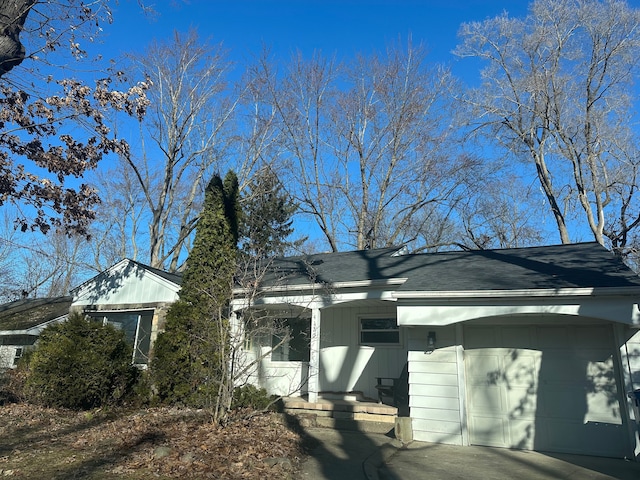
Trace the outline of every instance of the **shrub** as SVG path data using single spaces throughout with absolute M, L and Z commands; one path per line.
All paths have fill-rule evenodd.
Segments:
M 50 326 L 43 330 L 29 361 L 26 383 L 26 394 L 28 400 L 48 406 L 76 409 L 87 409 L 122 402 L 132 391 L 138 372 L 131 364 L 132 354 L 132 347 L 127 344 L 124 332 L 110 325 L 104 325 L 84 318 L 79 314 L 71 316 L 66 322 Z
M 18 368 L 0 371 L 0 406 L 9 403 L 19 403 L 25 400 L 25 391 L 26 369 L 20 366 L 23 362 L 21 358 L 21 361 Z
M 273 402 L 273 397 L 268 395 L 266 389 L 262 388 L 258 388 L 252 385 L 243 385 L 245 386 L 235 388 L 233 394 L 232 409 L 243 408 L 251 408 L 255 410 L 263 410 L 269 407 Z

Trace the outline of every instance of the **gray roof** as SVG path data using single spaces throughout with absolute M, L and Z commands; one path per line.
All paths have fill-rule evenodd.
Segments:
M 169 272 L 156 268 L 146 265 L 134 260 L 129 259 L 129 261 L 148 271 L 152 272 L 161 277 L 177 285 L 181 285 L 182 279 L 182 273 L 177 273 Z
M 86 285 L 94 281 L 100 284 L 100 288 L 106 291 L 115 288 L 114 280 L 108 273 L 111 268 L 125 260 L 130 264 L 142 270 L 145 270 L 153 273 L 177 285 L 181 285 L 182 281 L 182 274 L 169 272 L 149 266 L 134 260 L 126 258 L 113 265 L 100 273 L 70 290 L 73 295 Z
M 379 249 L 323 254 L 277 259 L 261 283 L 265 286 L 282 285 L 303 285 L 311 282 L 329 284 L 367 280 L 382 280 L 394 278 L 408 278 L 398 291 L 445 291 L 502 290 L 619 287 L 640 287 L 640 278 L 617 257 L 596 242 L 563 245 L 494 250 L 483 250 L 414 254 L 393 256 L 399 249 Z
M 0 305 L 0 331 L 28 330 L 28 329 L 63 316 L 69 313 L 69 308 L 72 302 L 72 297 L 68 296 L 60 297 L 32 299 L 23 299 Z

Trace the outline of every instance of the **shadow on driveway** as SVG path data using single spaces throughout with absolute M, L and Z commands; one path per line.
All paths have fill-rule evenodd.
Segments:
M 394 444 L 401 445 L 394 440 L 393 429 L 386 434 L 372 433 L 355 430 L 346 430 L 316 427 L 302 427 L 295 416 L 286 415 L 289 427 L 304 432 L 306 439 L 305 445 L 310 453 L 310 457 L 302 464 L 300 473 L 298 478 L 313 480 L 352 480 L 368 478 L 365 474 L 364 467 L 365 461 L 371 457 L 378 455 L 384 445 Z M 350 428 L 356 428 L 356 424 L 350 423 Z
M 399 449 L 391 455 L 386 457 L 378 472 L 379 480 L 405 480 L 421 478 L 432 480 L 469 480 L 490 478 L 494 480 L 547 480 L 570 479 L 590 480 L 601 479 L 636 480 L 640 479 L 640 463 L 618 459 L 577 455 L 541 453 L 539 452 L 475 446 L 465 447 L 417 442 L 413 442 L 406 447 Z

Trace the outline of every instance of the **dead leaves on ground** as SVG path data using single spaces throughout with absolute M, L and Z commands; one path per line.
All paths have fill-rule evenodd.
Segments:
M 0 471 L 9 472 L 15 478 L 32 478 L 36 474 L 50 478 L 145 478 L 151 475 L 157 478 L 213 478 L 246 479 L 292 477 L 304 455 L 303 442 L 299 434 L 288 429 L 278 414 L 262 414 L 247 418 L 238 414 L 224 427 L 212 424 L 205 411 L 171 408 L 156 408 L 129 412 L 113 411 L 73 412 L 49 409 L 23 404 L 10 404 L 0 407 Z

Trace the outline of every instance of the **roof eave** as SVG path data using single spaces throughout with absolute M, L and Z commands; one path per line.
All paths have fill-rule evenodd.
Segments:
M 599 296 L 632 296 L 636 295 L 640 296 L 640 286 L 629 286 L 625 287 L 598 287 L 576 288 L 536 289 L 492 290 L 437 291 L 397 291 L 392 293 L 392 296 L 397 299 L 443 299 L 448 298 L 452 299 L 479 298 L 517 298 L 540 297 L 581 297 L 588 296 L 592 297 Z
M 286 284 L 261 287 L 256 290 L 238 287 L 233 290 L 233 294 L 240 295 L 254 292 L 257 293 L 274 293 L 303 292 L 327 290 L 339 290 L 355 288 L 362 288 L 360 289 L 402 285 L 408 278 L 388 278 L 390 279 L 353 281 L 326 283 Z

